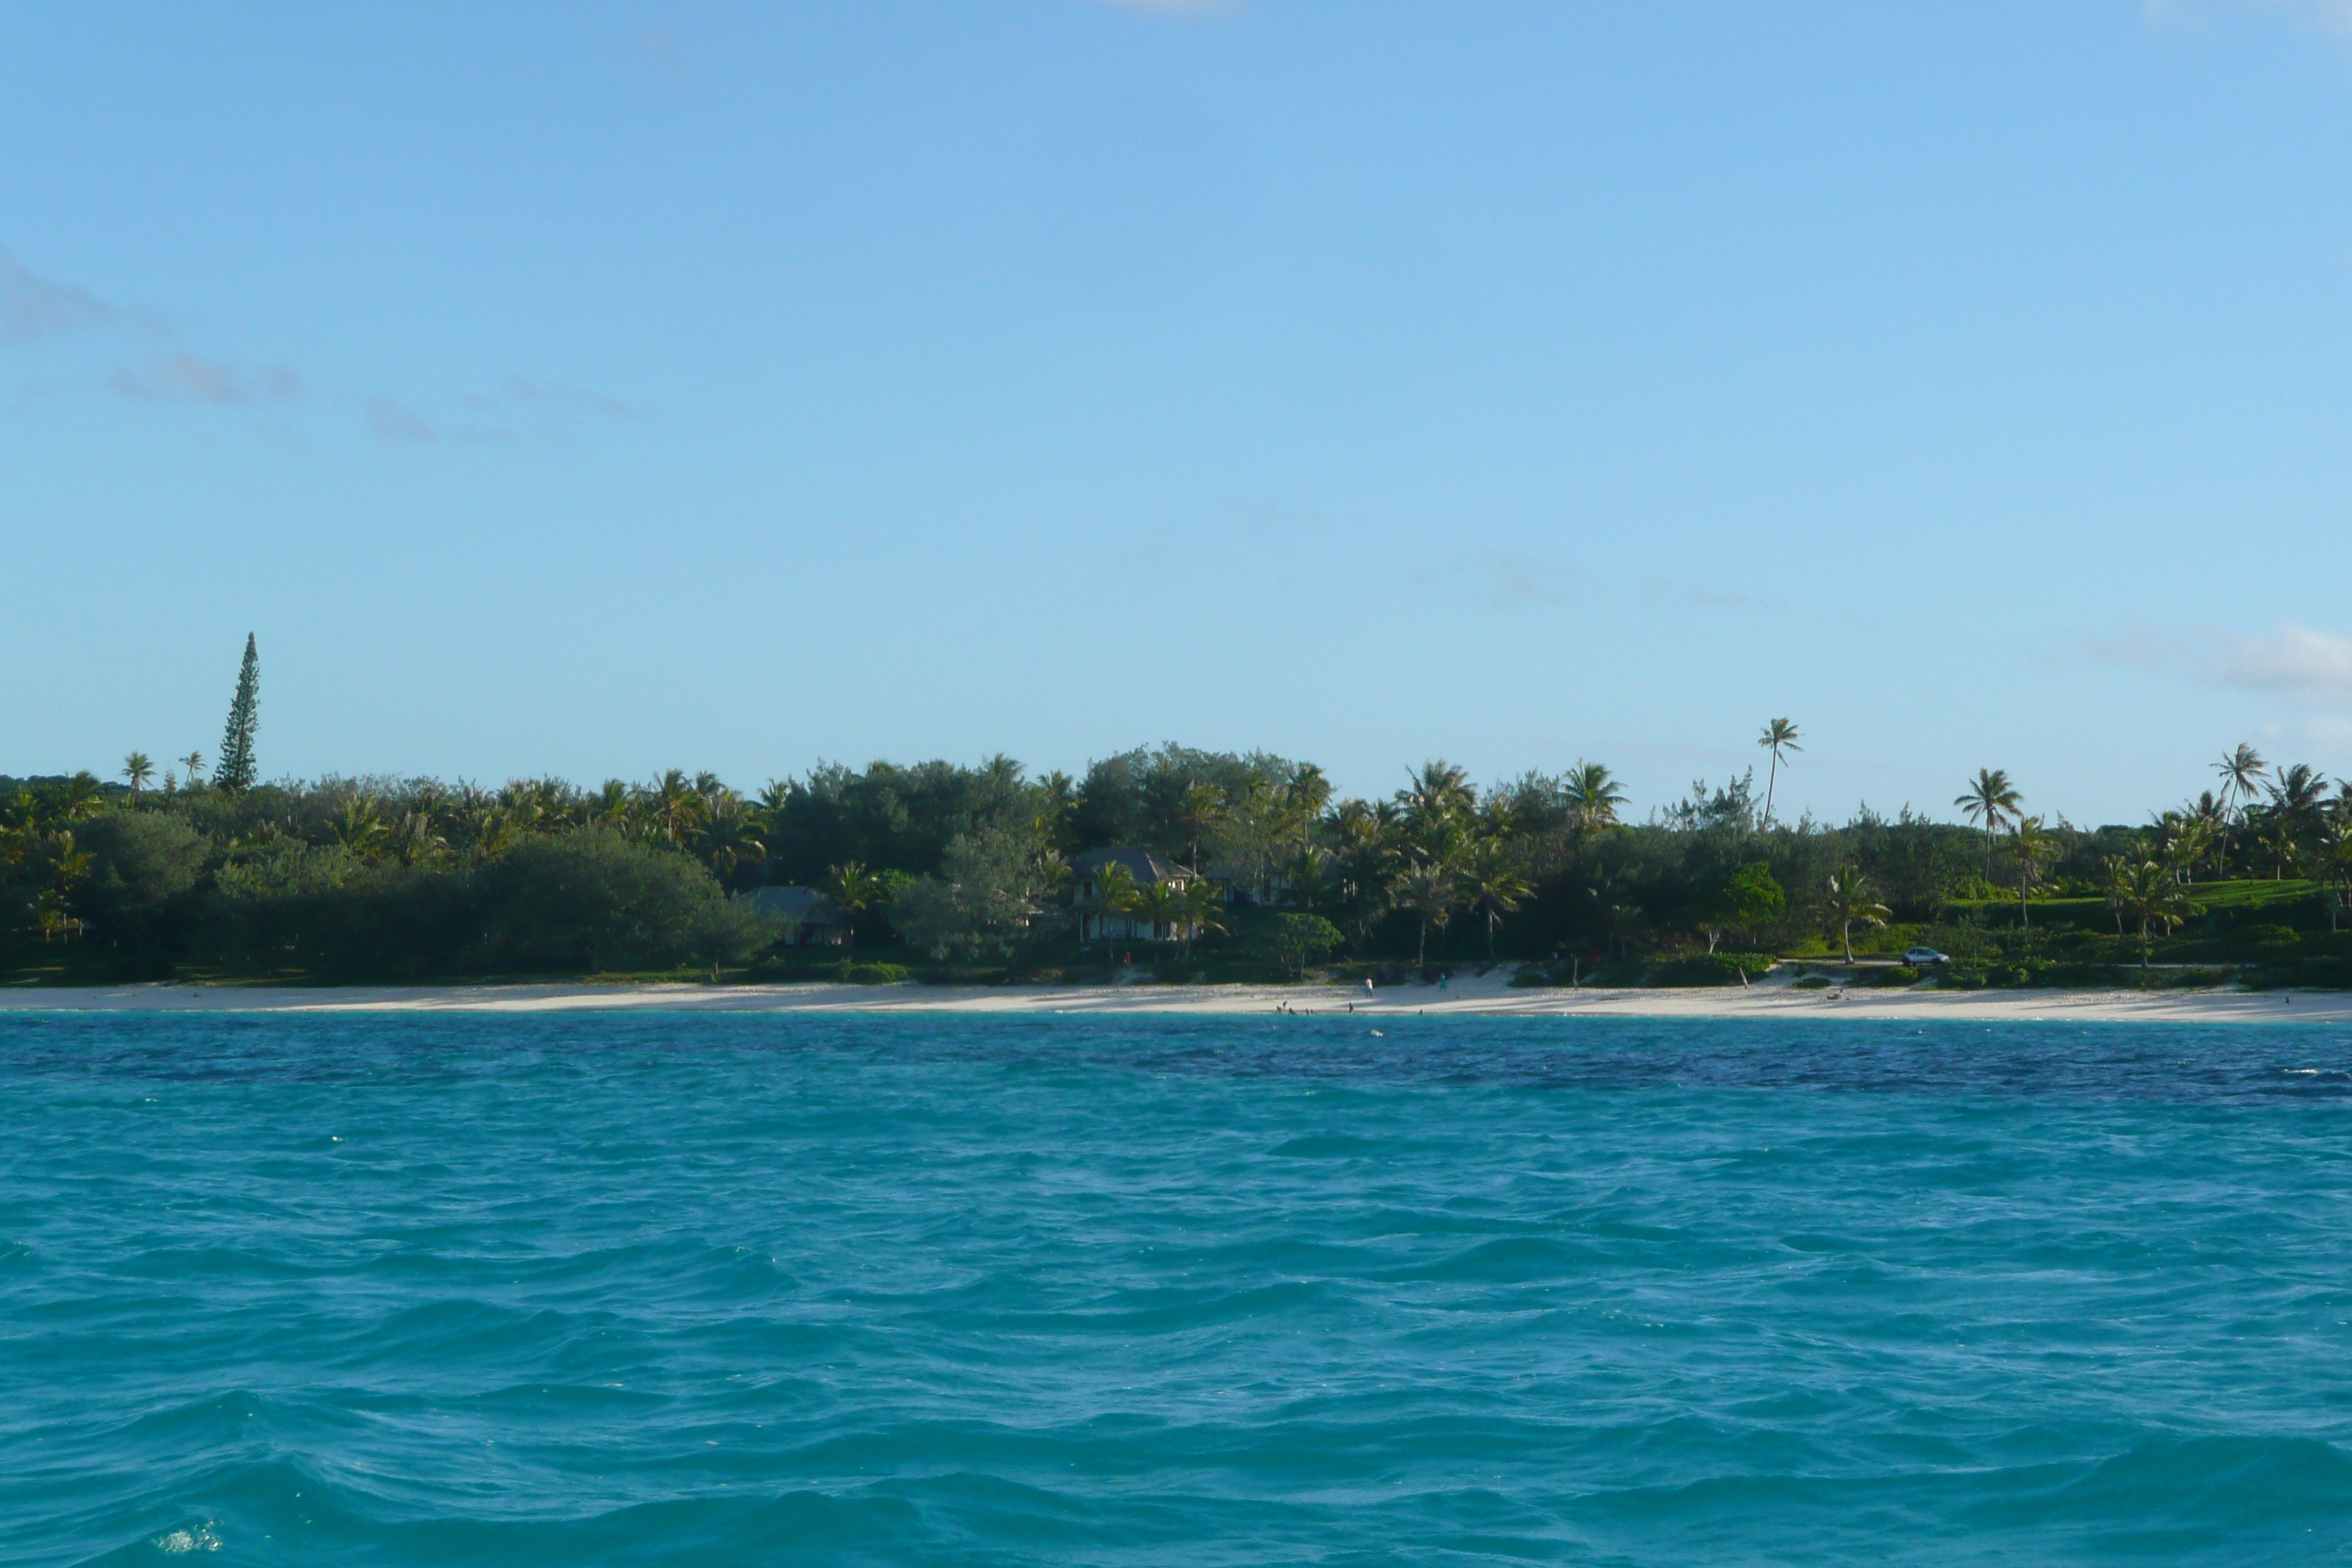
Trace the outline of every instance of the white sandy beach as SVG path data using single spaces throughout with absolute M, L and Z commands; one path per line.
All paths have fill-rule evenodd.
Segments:
M 1675 990 L 1512 989 L 1500 970 L 1482 978 L 1461 977 L 1445 990 L 1417 984 L 1367 992 L 1331 986 L 1030 986 L 598 984 L 589 984 L 288 988 L 143 984 L 84 988 L 23 988 L 0 992 L 0 1011 L 476 1012 L 739 1012 L 1270 1015 L 1415 1015 L 1606 1016 L 1643 1018 L 1840 1018 L 1889 1020 L 2141 1022 L 2352 1022 L 2352 993 L 2119 992 L 1874 990 L 1806 991 L 1770 982 L 1751 987 Z

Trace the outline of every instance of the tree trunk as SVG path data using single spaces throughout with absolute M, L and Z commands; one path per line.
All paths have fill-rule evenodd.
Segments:
M 2145 972 L 2150 968 L 2150 958 L 2148 921 L 2144 916 L 2140 924 L 2140 933 L 2142 944 L 2142 967 Z
M 1850 921 L 1842 922 L 1842 942 L 1846 964 L 1851 965 L 1854 963 L 1851 946 Z
M 1425 967 L 1426 962 L 1425 955 L 1426 941 L 1429 926 L 1428 921 L 1424 917 L 1420 923 L 1416 967 Z

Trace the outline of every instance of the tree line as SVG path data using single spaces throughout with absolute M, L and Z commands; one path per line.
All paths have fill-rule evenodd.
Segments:
M 1340 798 L 1319 766 L 1271 754 L 1143 747 L 1093 762 L 1083 776 L 1032 773 L 1017 762 L 827 764 L 744 795 L 708 771 L 583 788 L 550 777 L 490 788 L 420 777 L 259 782 L 259 658 L 249 635 L 212 776 L 198 752 L 161 769 L 142 752 L 126 756 L 117 783 L 89 773 L 0 783 L 0 943 L 96 951 L 132 973 L 194 963 L 248 973 L 461 974 L 741 966 L 790 938 L 738 895 L 772 882 L 815 887 L 848 923 L 852 941 L 942 963 L 1034 965 L 1080 946 L 1086 915 L 1134 917 L 1174 952 L 1145 955 L 1181 970 L 1202 942 L 1304 970 L 1316 960 L 1528 959 L 1647 973 L 1663 958 L 1726 963 L 1724 943 L 1777 952 L 1827 942 L 1851 963 L 1855 935 L 1906 921 L 1972 946 L 2012 891 L 2017 919 L 1990 946 L 2032 959 L 2036 897 L 2096 905 L 2137 933 L 2143 966 L 2155 942 L 2204 910 L 2197 886 L 2261 868 L 2323 909 L 2331 938 L 2352 885 L 2352 784 L 2238 746 L 2214 764 L 2215 786 L 2140 826 L 2086 829 L 2033 814 L 2006 770 L 1983 768 L 1955 800 L 1961 824 L 1861 811 L 1841 826 L 1775 817 L 1777 778 L 1802 754 L 1802 731 L 1785 716 L 1760 729 L 1766 790 L 1758 803 L 1752 769 L 1628 821 L 1628 795 L 1609 766 L 1590 761 L 1479 788 L 1458 765 L 1431 760 L 1384 798 Z M 1139 883 L 1120 866 L 1100 867 L 1074 895 L 1072 860 L 1103 847 L 1150 850 L 1182 874 Z
M 1857 931 L 1966 917 L 2026 934 L 2047 900 L 2096 900 L 2145 946 L 2200 913 L 2200 886 L 2249 876 L 2312 884 L 2332 930 L 2352 879 L 2352 789 L 2241 747 L 2225 759 L 2217 788 L 2139 826 L 2085 829 L 2032 815 L 2005 772 L 1984 770 L 1956 802 L 1961 823 L 1862 811 L 1842 826 L 1773 818 L 1770 791 L 1800 744 L 1783 720 L 1765 731 L 1767 793 L 1759 800 L 1753 771 L 1630 819 L 1626 791 L 1600 763 L 1477 787 L 1458 765 L 1430 761 L 1385 798 L 1341 798 L 1314 763 L 1167 745 L 1100 759 L 1076 778 L 1013 763 L 826 765 L 744 795 L 709 772 L 584 788 L 542 777 L 489 788 L 424 778 L 205 779 L 199 756 L 161 771 L 134 752 L 114 783 L 89 774 L 0 783 L 0 920 L 18 944 L 103 951 L 132 967 L 415 975 L 635 970 L 748 963 L 782 935 L 730 896 L 772 882 L 815 886 L 850 920 L 857 946 L 969 966 L 1036 962 L 1076 949 L 1071 861 L 1094 847 L 1141 847 L 1196 874 L 1182 886 L 1137 886 L 1115 870 L 1097 879 L 1096 910 L 1137 914 L 1170 933 L 1163 963 L 1244 947 L 1296 969 L 1334 957 L 1418 965 L 1516 958 L 1604 968 L 1820 942 L 1848 957 Z

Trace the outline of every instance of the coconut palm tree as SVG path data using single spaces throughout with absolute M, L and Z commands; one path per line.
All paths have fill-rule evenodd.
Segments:
M 1087 874 L 1095 890 L 1088 912 L 1100 923 L 1131 914 L 1140 907 L 1142 901 L 1139 889 L 1132 874 L 1118 861 L 1105 860 Z
M 2326 824 L 2317 846 L 2315 870 L 2329 891 L 2330 935 L 2337 933 L 2339 915 L 2352 884 L 2352 820 L 2337 815 Z
M 1300 763 L 1285 787 L 1286 797 L 1290 805 L 1302 849 L 1307 847 L 1316 824 L 1328 805 L 1334 792 L 1333 786 L 1322 769 L 1312 763 Z
M 1289 902 L 1301 911 L 1311 911 L 1331 897 L 1334 858 L 1329 850 L 1309 843 L 1285 863 L 1283 869 Z
M 1850 966 L 1854 961 L 1851 941 L 1851 929 L 1858 922 L 1872 930 L 1885 926 L 1893 911 L 1876 898 L 1876 890 L 1864 872 L 1851 865 L 1829 876 L 1824 908 L 1830 922 L 1839 931 L 1845 960 Z
M 2295 823 L 2283 813 L 2273 813 L 2255 840 L 2273 860 L 2273 880 L 2283 880 L 2286 870 L 2299 857 L 2300 844 Z
M 1179 885 L 1172 881 L 1162 880 L 1138 889 L 1135 911 L 1148 927 L 1150 941 L 1173 940 L 1182 918 L 1184 900 Z M 1163 931 L 1169 933 L 1164 939 L 1160 934 Z
M 192 789 L 201 785 L 205 760 L 201 752 L 192 752 L 177 761 L 186 769 L 187 785 Z
M 355 793 L 346 795 L 329 826 L 332 837 L 346 852 L 362 860 L 373 861 L 382 856 L 390 831 L 374 796 Z
M 1496 961 L 1496 930 L 1502 916 L 1517 910 L 1533 889 L 1520 871 L 1518 858 L 1509 844 L 1492 837 L 1478 842 L 1464 867 L 1460 884 L 1470 908 L 1483 914 L 1486 931 L 1489 963 Z
M 2021 816 L 2016 819 L 2010 842 L 2011 852 L 2019 863 L 2021 929 L 2030 929 L 2028 898 L 2031 888 L 2039 882 L 2042 873 L 2055 857 L 2060 847 L 2058 840 L 2045 829 L 2041 817 Z
M 82 821 L 100 815 L 105 805 L 102 783 L 87 770 L 77 771 L 57 787 L 53 811 L 57 817 L 67 822 Z
M 708 805 L 703 796 L 679 770 L 671 768 L 660 776 L 644 797 L 643 805 L 649 823 L 674 847 L 687 839 L 704 816 Z
M 2201 912 L 2201 906 L 2190 900 L 2158 863 L 2151 859 L 2134 861 L 2119 859 L 2111 863 L 2110 903 L 2125 917 L 2137 921 L 2143 969 L 2150 967 L 2150 933 L 2152 925 L 2168 930 L 2180 924 L 2187 916 Z
M 1441 760 L 1433 760 L 1410 773 L 1410 784 L 1398 797 L 1408 826 L 1425 844 L 1433 837 L 1444 835 L 1475 809 L 1475 795 L 1465 769 Z
M 122 772 L 129 784 L 132 799 L 135 803 L 144 787 L 154 776 L 154 768 L 151 759 L 143 752 L 134 751 L 126 756 Z
M 731 791 L 722 787 L 706 798 L 695 837 L 695 849 L 725 888 L 731 883 L 740 867 L 764 862 L 767 854 L 757 810 Z
M 412 868 L 434 863 L 447 850 L 446 839 L 436 830 L 433 814 L 426 810 L 413 810 L 406 813 L 390 828 L 388 850 L 400 866 Z
M 1767 827 L 1770 826 L 1778 766 L 1782 764 L 1785 752 L 1801 752 L 1801 731 L 1788 718 L 1778 718 L 1769 721 L 1762 730 L 1758 743 L 1770 753 L 1770 763 L 1768 773 L 1768 794 L 1762 824 Z
M 634 837 L 636 808 L 635 793 L 625 781 L 608 778 L 594 794 L 587 797 L 583 809 L 583 817 L 586 825 L 604 826 L 625 837 Z
M 1995 837 L 1997 831 L 2016 815 L 2023 798 L 2003 770 L 1982 768 L 1965 792 L 1955 799 L 1954 805 L 1961 808 L 1966 818 L 1981 823 L 1985 836 L 1987 877 L 1990 880 Z
M 2215 832 L 2210 821 L 2200 816 L 2168 810 L 2159 815 L 2154 825 L 2158 858 L 2183 882 L 2193 880 L 2194 868 L 2210 852 Z
M 1179 826 L 1191 849 L 1190 867 L 1196 871 L 1200 870 L 1202 843 L 1216 835 L 1226 815 L 1225 794 L 1213 784 L 1202 782 L 1192 784 L 1184 793 L 1179 810 Z
M 2186 808 L 2188 815 L 2204 829 L 2205 852 L 2212 858 L 2216 879 L 2225 877 L 2228 845 L 2229 809 L 2226 799 L 2211 791 L 2204 791 Z
M 2323 824 L 2326 805 L 2326 780 L 2307 764 L 2298 763 L 2277 768 L 2274 781 L 2269 787 L 2269 813 L 2292 845 L 2287 859 L 2300 852 L 2303 839 L 2316 833 Z
M 2226 753 L 2215 765 L 2216 772 L 2221 775 L 2225 804 L 2232 798 L 2242 805 L 2253 797 L 2266 770 L 2266 762 L 2252 744 L 2241 743 L 2231 752 Z
M 1628 797 L 1608 766 L 1580 760 L 1565 777 L 1563 792 L 1571 815 L 1573 835 L 1580 838 L 1619 824 L 1621 812 Z
M 2273 809 L 2297 816 L 2315 816 L 2324 805 L 2327 786 L 2326 779 L 2306 763 L 2296 763 L 2280 768 L 2268 790 Z
M 1398 908 L 1416 916 L 1419 925 L 1416 967 L 1426 964 L 1426 941 L 1433 924 L 1443 933 L 1459 902 L 1459 884 L 1454 868 L 1438 859 L 1416 856 L 1395 879 L 1391 898 Z
M 845 947 L 854 946 L 856 917 L 877 906 L 883 895 L 882 879 L 868 870 L 860 861 L 853 860 L 829 867 L 817 889 L 844 918 Z
M 475 799 L 459 813 L 459 821 L 467 844 L 467 851 L 476 864 L 485 864 L 500 859 L 514 847 L 519 836 L 511 820 L 504 811 L 478 791 Z
M 1214 884 L 1202 877 L 1187 879 L 1176 892 L 1173 900 L 1176 925 L 1184 958 L 1189 961 L 1191 944 L 1197 935 L 1228 931 L 1224 904 Z

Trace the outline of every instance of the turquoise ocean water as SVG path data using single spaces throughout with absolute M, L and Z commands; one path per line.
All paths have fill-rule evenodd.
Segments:
M 2352 1035 L 2339 1029 L 1722 1024 L 1526 1020 L 1144 1019 L 0 1015 L 0 1563 L 220 1564 L 2282 1563 L 2352 1555 Z

